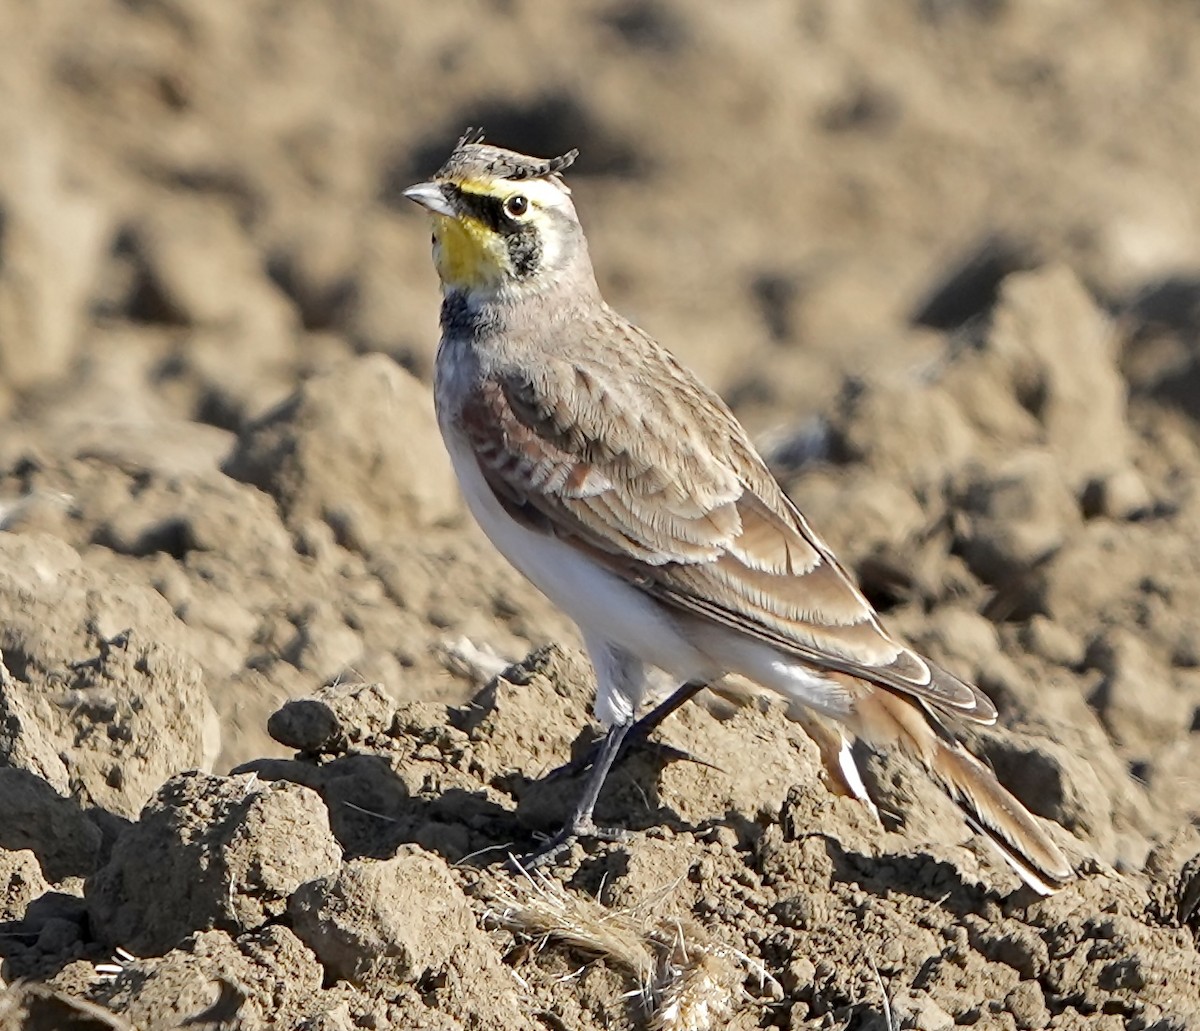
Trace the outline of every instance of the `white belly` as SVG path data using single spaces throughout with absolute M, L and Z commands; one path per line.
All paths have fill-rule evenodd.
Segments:
M 506 513 L 485 480 L 469 444 L 452 430 L 445 433 L 447 447 L 468 507 L 486 535 L 507 560 L 574 621 L 588 637 L 617 644 L 648 664 L 665 670 L 681 682 L 713 674 L 711 663 L 693 646 L 668 610 L 562 541 L 527 529 Z M 604 709 L 614 702 L 621 709 L 620 700 L 603 698 L 607 685 L 601 684 L 596 714 L 605 719 Z M 641 698 L 630 698 L 628 702 L 635 707 Z

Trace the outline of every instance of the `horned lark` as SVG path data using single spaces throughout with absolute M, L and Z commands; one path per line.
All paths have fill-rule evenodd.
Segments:
M 682 686 L 636 726 L 643 732 L 708 683 L 733 672 L 836 720 L 874 747 L 897 746 L 921 761 L 1029 884 L 1045 893 L 1071 877 L 1071 866 L 1035 819 L 947 730 L 943 717 L 992 724 L 997 711 L 983 692 L 938 667 L 890 634 L 852 579 L 772 476 L 729 408 L 651 337 L 610 308 L 599 294 L 583 231 L 562 175 L 577 152 L 544 161 L 485 144 L 481 133 L 467 132 L 434 178 L 404 192 L 433 216 L 433 257 L 444 291 L 434 393 L 440 429 L 471 512 L 492 542 L 513 565 L 578 624 L 598 679 L 595 714 L 608 729 L 575 815 L 541 855 L 553 855 L 573 837 L 598 834 L 591 815 L 602 784 L 645 696 L 648 668 L 664 669 Z

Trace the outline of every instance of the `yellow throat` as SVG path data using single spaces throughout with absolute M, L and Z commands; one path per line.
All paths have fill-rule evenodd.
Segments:
M 434 215 L 434 264 L 445 288 L 466 291 L 495 289 L 511 272 L 507 249 L 500 235 L 480 221 L 469 216 Z

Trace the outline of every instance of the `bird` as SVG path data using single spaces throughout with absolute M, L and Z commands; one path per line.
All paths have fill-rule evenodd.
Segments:
M 954 721 L 992 725 L 998 711 L 982 690 L 933 663 L 888 631 L 854 580 L 774 477 L 730 408 L 654 338 L 606 304 L 598 287 L 584 232 L 564 175 L 579 152 L 543 159 L 491 145 L 480 130 L 467 130 L 435 175 L 402 191 L 432 217 L 432 256 L 443 292 L 433 390 L 438 426 L 469 511 L 498 551 L 577 625 L 596 676 L 595 716 L 605 728 L 581 796 L 565 826 L 527 859 L 532 863 L 553 860 L 578 839 L 612 836 L 593 819 L 597 797 L 625 742 L 645 736 L 704 687 L 734 673 L 834 722 L 873 749 L 897 748 L 921 763 L 1026 883 L 1046 895 L 1072 879 L 1073 868 L 1045 829 L 953 732 Z M 678 687 L 666 700 L 637 719 L 655 677 L 663 670 Z

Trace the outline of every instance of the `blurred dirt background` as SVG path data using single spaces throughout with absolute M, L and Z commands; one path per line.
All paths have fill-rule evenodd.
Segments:
M 741 1028 L 1200 1028 L 1200 226 L 1200 24 L 1194 3 L 1121 0 L 758 0 L 707 6 L 676 0 L 409 2 L 396 0 L 7 0 L 0 16 L 0 1028 Z M 433 421 L 429 389 L 439 306 L 424 217 L 399 192 L 433 170 L 468 124 L 527 153 L 582 152 L 571 178 L 604 292 L 730 399 L 795 497 L 898 631 L 993 694 L 1002 720 L 973 743 L 1032 810 L 1059 823 L 1081 879 L 1047 901 L 1023 891 L 919 773 L 893 757 L 863 756 L 884 824 L 827 786 L 809 737 L 768 704 L 694 706 L 668 721 L 662 737 L 712 766 L 637 754 L 615 778 L 599 814 L 634 828 L 630 842 L 578 850 L 552 884 L 511 877 L 500 862 L 560 818 L 573 788 L 537 779 L 587 744 L 591 678 L 570 625 L 503 564 L 464 515 Z

